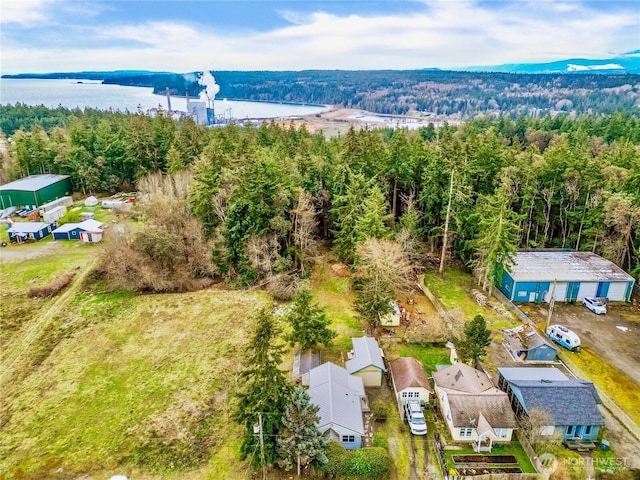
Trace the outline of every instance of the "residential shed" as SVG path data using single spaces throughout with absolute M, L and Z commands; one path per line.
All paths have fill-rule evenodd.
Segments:
M 390 363 L 390 369 L 392 381 L 401 417 L 405 416 L 403 405 L 410 401 L 418 401 L 428 404 L 432 390 L 428 381 L 423 365 L 417 359 L 410 357 L 401 357 Z
M 69 175 L 43 174 L 45 175 L 33 175 L 0 186 L 0 208 L 7 208 L 13 206 L 28 206 L 34 209 L 53 200 L 72 194 L 72 185 Z
M 604 297 L 612 301 L 629 301 L 635 280 L 614 263 L 590 252 L 546 251 L 537 251 L 533 252 L 519 252 L 514 256 L 515 264 L 510 268 L 510 272 L 505 271 L 496 286 L 513 302 L 549 302 L 553 290 L 555 301 L 579 302 L 586 297 Z
M 94 234 L 102 234 L 102 223 L 92 219 L 88 219 L 80 223 L 69 223 L 61 226 L 53 231 L 54 240 L 78 240 L 82 239 L 82 234 L 87 232 Z
M 365 386 L 382 386 L 383 375 L 386 369 L 381 350 L 375 338 L 369 337 L 360 337 L 358 338 L 352 338 L 353 349 L 348 355 L 350 359 L 346 361 L 346 370 L 351 374 L 362 377 Z
M 50 234 L 56 227 L 55 223 L 50 224 L 41 222 L 15 222 L 7 231 L 11 242 L 16 243 L 22 243 L 30 240 L 35 241 L 40 240 Z
M 503 342 L 506 348 L 513 358 L 520 361 L 533 362 L 551 362 L 555 360 L 558 349 L 552 345 L 530 325 L 525 324 L 515 328 L 503 330 Z

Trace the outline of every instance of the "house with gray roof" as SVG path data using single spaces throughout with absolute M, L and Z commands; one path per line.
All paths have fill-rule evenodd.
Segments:
M 612 262 L 590 252 L 560 251 L 534 251 L 528 252 L 520 251 L 513 257 L 515 263 L 495 282 L 497 286 L 508 299 L 514 302 L 549 302 L 552 292 L 556 301 L 565 302 L 581 301 L 586 297 L 605 297 L 612 301 L 630 301 L 631 292 L 635 282 L 634 278 Z
M 561 371 L 554 367 L 548 368 L 498 368 L 499 376 L 499 388 L 507 394 L 516 416 L 522 421 L 534 410 L 540 410 L 549 414 L 550 424 L 542 427 L 540 433 L 544 436 L 560 436 L 566 440 L 596 440 L 600 428 L 605 423 L 598 407 L 602 403 L 592 382 L 566 377 Z
M 360 337 L 356 338 L 352 338 L 353 349 L 348 354 L 349 359 L 346 363 L 346 369 L 350 374 L 362 377 L 365 386 L 381 386 L 386 368 L 383 358 L 382 352 L 375 338 L 369 337 Z
M 362 411 L 366 406 L 366 400 L 363 382 L 361 377 L 350 375 L 347 370 L 332 363 L 328 362 L 310 370 L 309 375 L 309 389 L 310 403 L 319 406 L 318 429 L 330 440 L 337 441 L 347 449 L 355 449 L 362 447 L 362 438 L 365 434 Z
M 82 239 L 84 233 L 102 235 L 103 231 L 103 223 L 93 219 L 89 219 L 79 223 L 68 223 L 59 227 L 52 232 L 55 240 L 78 240 Z
M 509 443 L 517 424 L 507 394 L 494 386 L 489 377 L 483 372 L 461 363 L 446 367 L 433 373 L 435 395 L 439 409 L 455 442 L 471 443 L 475 451 L 491 451 L 493 445 L 499 443 Z

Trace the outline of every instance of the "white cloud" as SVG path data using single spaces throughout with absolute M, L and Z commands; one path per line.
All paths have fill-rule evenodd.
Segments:
M 55 0 L 3 0 L 0 3 L 0 23 L 5 24 L 13 23 L 23 25 L 31 25 L 45 21 L 48 15 L 48 8 Z
M 14 72 L 89 69 L 105 70 L 123 68 L 141 68 L 157 70 L 191 71 L 203 68 L 239 70 L 328 69 L 422 68 L 434 66 L 446 68 L 530 61 L 544 61 L 581 56 L 593 58 L 609 56 L 609 51 L 627 51 L 637 47 L 638 16 L 622 10 L 602 12 L 587 9 L 578 2 L 561 3 L 545 2 L 494 2 L 487 7 L 470 0 L 452 1 L 428 0 L 422 12 L 408 14 L 336 15 L 326 11 L 303 15 L 290 11 L 280 13 L 290 22 L 288 26 L 264 32 L 246 31 L 224 34 L 206 26 L 171 21 L 92 27 L 91 43 L 102 42 L 101 48 L 88 51 L 82 48 L 83 42 L 79 37 L 77 49 L 61 50 L 54 46 L 32 51 L 25 47 L 3 49 L 4 70 Z

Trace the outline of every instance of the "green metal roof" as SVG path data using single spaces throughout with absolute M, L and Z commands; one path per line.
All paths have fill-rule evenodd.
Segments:
M 19 180 L 14 181 L 1 186 L 0 187 L 0 191 L 14 190 L 15 191 L 31 191 L 29 192 L 37 191 L 70 177 L 67 175 L 44 174 L 42 175 L 32 175 Z

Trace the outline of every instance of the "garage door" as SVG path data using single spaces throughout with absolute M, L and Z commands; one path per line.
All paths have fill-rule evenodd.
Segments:
M 598 282 L 581 282 L 577 297 L 577 300 L 581 300 L 586 297 L 595 297 L 597 292 Z
M 624 301 L 626 293 L 628 286 L 628 282 L 611 282 L 608 291 L 607 298 L 612 301 Z
M 558 282 L 555 287 L 555 297 L 556 301 L 565 301 L 567 293 L 567 286 L 568 286 L 566 282 Z M 553 285 L 551 285 L 548 292 L 545 293 L 544 297 L 544 301 L 548 303 L 550 301 L 551 293 L 553 289 Z

